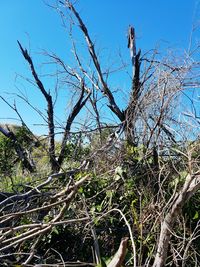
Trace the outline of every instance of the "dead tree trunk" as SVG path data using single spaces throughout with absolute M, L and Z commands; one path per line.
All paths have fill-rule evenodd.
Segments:
M 165 216 L 161 224 L 161 229 L 159 237 L 158 245 L 156 255 L 154 262 L 153 267 L 161 267 L 165 266 L 165 263 L 167 258 L 169 243 L 174 224 L 175 221 L 178 215 L 181 213 L 183 205 L 189 200 L 192 195 L 196 193 L 196 192 L 200 187 L 200 174 L 198 173 L 192 175 L 188 174 L 182 189 L 179 193 L 176 194 L 171 203 L 171 207 L 167 214 Z
M 135 129 L 134 131 L 135 126 L 136 112 L 136 107 L 137 107 L 140 94 L 141 85 L 140 84 L 140 67 L 141 63 L 140 58 L 141 51 L 139 50 L 137 54 L 136 50 L 135 31 L 133 27 L 129 26 L 128 46 L 129 50 L 130 48 L 130 53 L 132 65 L 132 83 L 131 94 L 128 106 L 125 112 L 126 116 L 125 125 L 125 130 L 126 138 L 129 144 L 134 145 L 136 145 L 135 138 Z

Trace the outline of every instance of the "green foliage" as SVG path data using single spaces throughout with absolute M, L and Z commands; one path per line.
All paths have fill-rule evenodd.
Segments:
M 31 148 L 30 147 L 33 143 L 33 137 L 32 135 L 27 128 L 23 126 L 20 127 L 18 126 L 13 125 L 8 127 L 14 132 L 16 139 L 16 144 L 14 141 L 0 133 L 0 176 L 1 178 L 0 183 L 0 187 L 2 191 L 12 192 L 13 190 L 16 191 L 22 189 L 23 185 L 30 182 L 32 178 L 28 175 L 23 175 L 23 169 L 20 161 L 16 152 L 16 149 L 19 144 L 24 150 Z
M 17 127 L 14 133 L 15 133 L 16 139 L 17 137 L 17 142 L 24 148 L 29 148 L 31 144 L 33 141 L 33 136 L 32 134 L 27 127 L 23 126 L 19 127 Z
M 15 153 L 13 146 L 13 142 L 2 134 L 0 132 L 0 176 L 1 178 L 6 177 L 12 175 L 14 166 L 13 162 L 16 156 Z
M 116 252 L 122 237 L 129 234 L 126 225 L 117 213 L 111 213 L 107 216 L 102 216 L 114 208 L 120 209 L 125 215 L 133 231 L 139 262 L 144 263 L 147 257 L 153 258 L 159 225 L 156 221 L 161 208 L 163 204 L 159 203 L 160 207 L 156 206 L 154 185 L 160 178 L 162 185 L 163 203 L 168 201 L 176 187 L 177 191 L 183 185 L 187 172 L 184 156 L 176 148 L 174 158 L 159 158 L 159 162 L 161 171 L 158 177 L 155 169 L 152 149 L 147 150 L 143 144 L 137 147 L 122 142 L 119 146 L 98 155 L 92 159 L 92 163 L 87 170 L 76 173 L 73 177 L 74 182 L 89 174 L 90 179 L 87 183 L 80 187 L 74 201 L 69 206 L 62 219 L 65 220 L 84 216 L 87 209 L 97 233 L 102 259 L 101 266 L 105 266 Z M 40 145 L 32 147 L 32 154 L 38 170 L 36 177 L 22 173 L 19 163 L 13 164 L 17 157 L 11 141 L 0 134 L 0 169 L 2 177 L 1 182 L 1 190 L 9 192 L 25 192 L 27 188 L 35 186 L 40 183 L 40 179 L 48 175 L 50 168 L 46 140 L 40 141 Z M 48 260 L 44 260 L 43 263 L 50 263 L 57 257 L 51 255 L 50 248 L 54 249 L 63 255 L 65 260 L 79 260 L 92 261 L 91 252 L 93 241 L 90 225 L 81 224 L 77 226 L 71 225 L 53 226 L 50 232 L 42 238 L 38 247 L 38 255 L 43 255 L 48 251 Z M 73 136 L 67 144 L 65 151 L 65 159 L 62 170 L 69 170 L 79 166 L 84 159 L 97 150 L 100 145 L 99 134 L 93 134 L 91 143 L 87 144 Z M 186 228 L 177 227 L 176 232 L 181 235 L 184 229 L 187 237 L 190 231 L 194 230 L 199 219 L 200 198 L 198 194 L 184 206 L 183 213 L 186 223 Z M 32 141 L 30 133 L 23 127 L 15 131 L 18 141 L 23 147 L 28 149 Z M 40 221 L 40 214 L 36 213 L 22 216 L 18 223 L 22 225 Z M 53 181 L 53 190 L 62 191 L 69 182 L 69 177 L 64 176 Z M 43 219 L 44 224 L 50 222 L 59 210 L 52 208 Z M 46 203 L 44 199 L 36 198 L 32 204 L 34 208 Z M 126 260 L 132 265 L 132 250 L 128 247 Z M 29 249 L 31 242 L 27 241 L 23 245 L 24 252 Z M 178 172 L 173 170 L 172 160 L 179 163 L 177 168 Z M 109 136 L 110 130 L 102 133 L 105 140 Z M 56 154 L 60 149 L 60 142 L 56 141 Z M 116 150 L 120 152 L 120 158 L 115 154 Z M 193 152 L 192 157 L 197 157 L 197 153 Z M 199 243 L 195 240 L 195 246 L 199 247 Z M 43 190 L 44 193 L 48 192 L 48 187 Z M 16 235 L 20 234 L 20 230 Z
M 0 133 L 0 176 L 4 177 L 9 176 L 11 176 L 18 166 L 16 163 L 18 163 L 18 157 L 16 151 L 16 145 L 18 144 L 24 149 L 29 148 L 31 143 L 33 140 L 29 131 L 26 127 L 22 126 L 23 127 L 13 126 L 12 125 L 12 130 L 13 130 L 17 140 L 16 143 L 14 141 Z
M 68 161 L 74 159 L 77 161 L 78 161 L 84 157 L 88 155 L 89 151 L 89 150 L 88 146 L 85 145 L 83 141 L 84 137 L 76 135 L 72 135 L 70 139 L 67 143 L 65 147 L 65 160 Z M 58 143 L 57 143 L 57 149 L 59 152 L 60 148 L 60 144 Z
M 104 258 L 101 258 L 101 263 L 96 265 L 96 267 L 107 267 L 107 266 L 106 262 Z

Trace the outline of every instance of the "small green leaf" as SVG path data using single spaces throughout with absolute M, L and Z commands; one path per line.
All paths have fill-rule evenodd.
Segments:
M 101 212 L 102 208 L 102 205 L 96 205 L 96 210 L 99 212 Z
M 57 236 L 59 234 L 58 229 L 55 227 L 53 227 L 52 232 L 56 234 Z
M 199 218 L 199 214 L 197 210 L 193 218 L 194 219 L 198 219 Z
M 83 187 L 80 187 L 78 190 L 79 193 L 83 193 Z

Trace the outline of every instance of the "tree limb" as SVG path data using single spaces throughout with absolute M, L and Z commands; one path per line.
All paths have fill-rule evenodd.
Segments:
M 63 162 L 65 154 L 64 151 L 65 153 L 66 142 L 67 142 L 71 127 L 72 124 L 74 120 L 86 103 L 89 98 L 91 94 L 90 90 L 84 100 L 85 85 L 83 80 L 81 84 L 81 85 L 81 93 L 79 98 L 77 102 L 73 108 L 72 112 L 69 115 L 66 124 L 63 137 L 62 140 L 61 146 L 61 150 L 57 161 L 58 163 L 58 167 L 57 171 L 59 169 Z
M 99 61 L 97 57 L 93 42 L 92 41 L 89 34 L 88 30 L 84 23 L 79 14 L 76 10 L 74 6 L 70 1 L 66 0 L 66 2 L 65 2 L 67 6 L 72 12 L 78 21 L 80 29 L 81 29 L 85 37 L 88 48 L 88 50 L 90 54 L 95 67 L 98 75 L 99 80 L 102 86 L 102 93 L 105 94 L 108 99 L 109 103 L 108 107 L 112 110 L 119 119 L 123 122 L 125 118 L 124 113 L 124 112 L 120 110 L 120 109 L 116 103 L 113 95 L 104 79 Z
M 126 254 L 126 250 L 128 242 L 129 237 L 125 237 L 121 239 L 120 245 L 117 252 L 116 253 L 111 261 L 108 265 L 108 267 L 121 267 L 125 258 Z
M 48 146 L 50 161 L 52 172 L 54 172 L 57 168 L 57 163 L 55 155 L 55 134 L 54 129 L 55 131 L 54 118 L 54 111 L 52 97 L 50 93 L 47 93 L 47 92 L 42 82 L 39 78 L 37 74 L 32 60 L 29 54 L 28 53 L 27 49 L 24 49 L 19 41 L 17 41 L 23 56 L 24 56 L 25 60 L 28 62 L 33 76 L 38 87 L 45 99 L 47 103 L 47 109 L 48 125 L 49 135 L 48 133 L 49 139 L 49 148 Z
M 175 195 L 172 201 L 172 205 L 170 209 L 166 215 L 165 216 L 161 224 L 161 228 L 156 256 L 154 262 L 153 267 L 161 267 L 165 266 L 168 250 L 171 234 L 174 224 L 175 221 L 179 213 L 180 214 L 181 213 L 183 205 L 196 193 L 199 188 L 200 190 L 200 174 L 199 172 L 197 173 L 192 175 L 188 174 L 182 189 L 179 193 Z

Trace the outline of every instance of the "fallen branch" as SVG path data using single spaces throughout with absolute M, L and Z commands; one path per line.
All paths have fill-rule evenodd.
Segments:
M 108 265 L 107 267 L 121 267 L 125 258 L 126 254 L 126 250 L 129 237 L 125 237 L 121 239 L 120 245 L 118 250 L 111 261 Z

